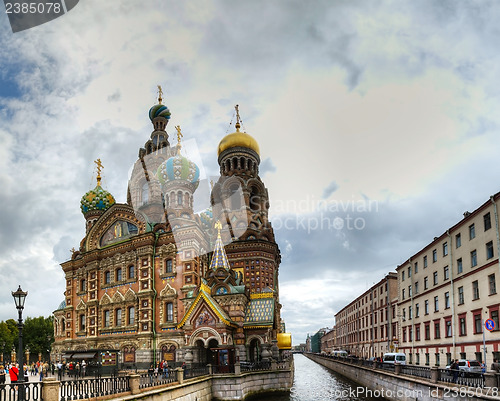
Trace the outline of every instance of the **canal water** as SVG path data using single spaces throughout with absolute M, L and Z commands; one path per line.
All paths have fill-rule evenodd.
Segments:
M 346 401 L 359 401 L 380 400 L 384 398 L 366 396 L 369 390 L 331 371 L 300 354 L 294 354 L 295 375 L 293 386 L 289 395 L 261 395 L 252 400 L 267 401 L 327 401 L 331 400 Z

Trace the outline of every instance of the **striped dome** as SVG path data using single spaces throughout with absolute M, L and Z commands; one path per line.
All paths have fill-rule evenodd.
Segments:
M 157 104 L 152 107 L 149 111 L 149 117 L 152 122 L 154 118 L 158 117 L 162 117 L 168 120 L 169 120 L 171 116 L 171 112 L 170 111 L 166 106 L 161 104 Z
M 178 181 L 186 181 L 194 185 L 197 187 L 199 182 L 200 172 L 199 168 L 196 164 L 180 154 L 178 154 L 165 161 L 158 167 L 157 176 L 160 183 L 164 185 L 169 182 Z

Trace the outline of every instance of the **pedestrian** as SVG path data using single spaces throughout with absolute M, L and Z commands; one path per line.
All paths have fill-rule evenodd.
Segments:
M 5 369 L 3 365 L 0 365 L 0 385 L 3 384 L 5 384 L 6 378 L 6 374 Z
M 459 366 L 457 360 L 452 360 L 452 362 L 450 366 L 450 368 L 453 374 L 453 378 L 452 382 L 455 383 L 457 383 L 459 372 Z
M 154 369 L 153 364 L 151 364 L 148 370 L 148 374 L 150 379 L 150 383 L 154 382 L 153 381 L 153 377 Z
M 498 372 L 496 373 L 500 372 L 500 364 L 497 359 L 494 359 L 492 364 L 491 366 L 491 370 L 494 372 Z
M 19 371 L 17 363 L 16 365 L 11 366 L 11 367 L 9 370 L 10 379 L 11 383 L 17 383 L 19 375 Z

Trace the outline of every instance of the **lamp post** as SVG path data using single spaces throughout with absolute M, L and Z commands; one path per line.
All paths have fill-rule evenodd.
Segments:
M 18 363 L 19 367 L 18 374 L 18 381 L 21 385 L 18 392 L 18 401 L 25 401 L 25 389 L 23 384 L 24 382 L 24 364 L 23 360 L 24 355 L 23 348 L 23 337 L 22 330 L 23 328 L 22 311 L 24 308 L 25 299 L 28 293 L 21 290 L 20 284 L 18 290 L 11 293 L 14 298 L 19 317 L 18 322 L 19 339 L 18 352 Z

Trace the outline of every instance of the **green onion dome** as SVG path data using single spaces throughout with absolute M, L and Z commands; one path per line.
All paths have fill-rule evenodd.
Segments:
M 168 120 L 169 120 L 171 116 L 171 112 L 170 111 L 166 106 L 161 104 L 157 104 L 152 107 L 149 111 L 149 117 L 152 122 L 156 117 L 162 117 Z
M 115 199 L 109 192 L 105 190 L 98 184 L 94 189 L 89 191 L 82 197 L 81 202 L 81 210 L 84 215 L 92 211 L 103 211 L 103 212 L 116 203 Z

